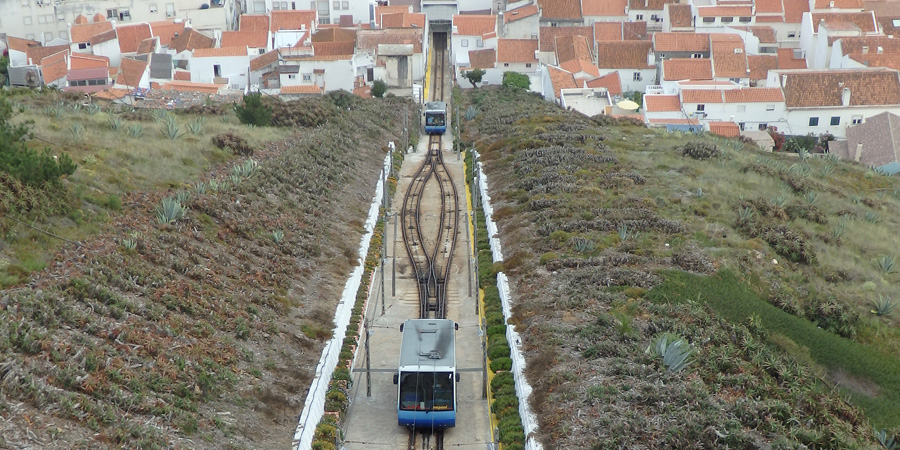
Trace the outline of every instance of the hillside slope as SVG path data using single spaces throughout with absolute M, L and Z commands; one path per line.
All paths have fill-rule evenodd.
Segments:
M 0 446 L 28 445 L 43 448 L 286 448 L 289 444 L 325 338 L 330 337 L 332 317 L 346 277 L 356 260 L 359 240 L 388 141 L 399 137 L 398 118 L 410 105 L 404 100 L 364 100 L 342 94 L 293 103 L 280 110 L 281 118 L 297 114 L 292 137 L 268 143 L 251 158 L 241 157 L 204 174 L 199 179 L 181 178 L 176 191 L 136 191 L 123 198 L 123 212 L 113 215 L 100 234 L 85 239 L 82 246 L 67 245 L 28 285 L 0 292 L 0 410 Z M 157 212 L 164 198 L 180 199 L 189 211 L 169 225 L 158 223 Z M 285 132 L 270 129 L 274 138 Z M 252 129 L 253 136 L 266 130 Z
M 487 173 L 506 260 L 501 267 L 509 274 L 516 305 L 513 323 L 524 333 L 529 380 L 535 387 L 532 399 L 546 448 L 793 448 L 801 444 L 813 448 L 876 448 L 873 426 L 895 430 L 900 426 L 900 368 L 897 320 L 890 312 L 889 297 L 900 298 L 893 260 L 900 238 L 893 231 L 900 222 L 898 181 L 855 165 L 808 155 L 765 154 L 738 141 L 651 130 L 631 122 L 585 117 L 556 107 L 533 95 L 502 89 L 478 89 L 465 93 L 461 110 L 473 107 L 478 117 L 462 123 L 464 141 L 478 148 Z

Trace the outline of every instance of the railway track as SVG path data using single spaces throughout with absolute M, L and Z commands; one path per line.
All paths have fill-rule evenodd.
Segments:
M 452 256 L 455 249 L 458 230 L 458 213 L 459 205 L 458 192 L 443 158 L 440 135 L 432 135 L 429 139 L 427 154 L 423 163 L 415 173 L 404 197 L 401 215 L 403 240 L 417 280 L 420 311 L 420 318 L 447 318 L 447 286 L 452 266 Z M 435 41 L 435 70 L 432 100 L 442 101 L 444 93 L 444 62 L 446 55 L 446 38 Z M 433 224 L 425 215 L 437 213 L 437 223 Z M 436 182 L 437 191 L 428 188 Z
M 444 430 L 435 430 L 432 432 L 429 431 L 420 433 L 422 444 L 422 450 L 432 450 L 431 444 L 432 444 L 432 437 L 434 446 L 433 450 L 443 450 L 444 436 Z M 416 438 L 417 434 L 415 430 L 411 429 L 409 435 L 407 450 L 417 450 L 417 440 Z

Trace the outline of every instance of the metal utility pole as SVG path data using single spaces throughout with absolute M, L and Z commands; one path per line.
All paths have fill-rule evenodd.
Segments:
M 366 377 L 367 397 L 371 397 L 371 382 L 370 359 L 370 353 L 369 336 L 370 336 L 368 320 L 364 322 L 365 341 L 366 365 Z
M 486 333 L 486 324 L 483 323 L 481 329 L 480 329 L 483 358 L 482 382 L 482 398 L 487 398 L 487 382 L 488 378 L 487 373 L 487 356 Z
M 470 240 L 469 219 L 469 215 L 467 211 L 464 216 L 466 227 L 466 240 L 467 246 L 470 250 L 474 249 Z M 468 272 L 468 292 L 471 297 L 472 293 L 472 264 L 467 264 Z M 476 315 L 478 310 L 477 305 L 477 297 L 476 300 Z
M 457 160 L 460 160 L 461 156 L 459 146 L 459 142 L 461 138 L 460 136 L 459 129 L 460 118 L 459 117 L 459 105 L 456 105 L 456 146 Z
M 394 230 L 393 231 L 393 238 L 392 261 L 392 297 L 396 297 L 396 254 L 397 232 L 397 222 L 398 218 L 396 214 L 393 217 Z

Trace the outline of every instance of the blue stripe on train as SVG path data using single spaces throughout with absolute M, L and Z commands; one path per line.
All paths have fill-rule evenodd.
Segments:
M 427 134 L 444 134 L 446 131 L 446 126 L 427 126 L 426 125 L 425 130 Z
M 398 410 L 398 422 L 400 426 L 414 427 L 437 428 L 449 428 L 455 426 L 455 411 L 412 411 Z

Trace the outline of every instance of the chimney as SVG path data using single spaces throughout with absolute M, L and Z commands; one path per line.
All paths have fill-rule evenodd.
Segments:
M 787 77 L 788 76 L 783 74 L 782 77 L 782 87 L 786 86 Z
M 860 141 L 860 143 L 857 143 L 854 156 L 854 161 L 858 162 L 860 161 L 863 145 Z
M 833 0 L 829 2 L 829 8 L 834 8 L 835 4 L 835 3 Z
M 882 46 L 878 46 L 877 49 L 877 53 L 879 54 L 883 54 L 884 52 L 884 50 Z
M 842 91 L 841 97 L 842 105 L 846 107 L 850 105 L 850 102 L 851 92 L 849 88 L 845 87 Z
M 866 54 L 867 53 L 869 52 L 869 47 L 867 46 L 863 46 L 862 49 L 862 53 Z

